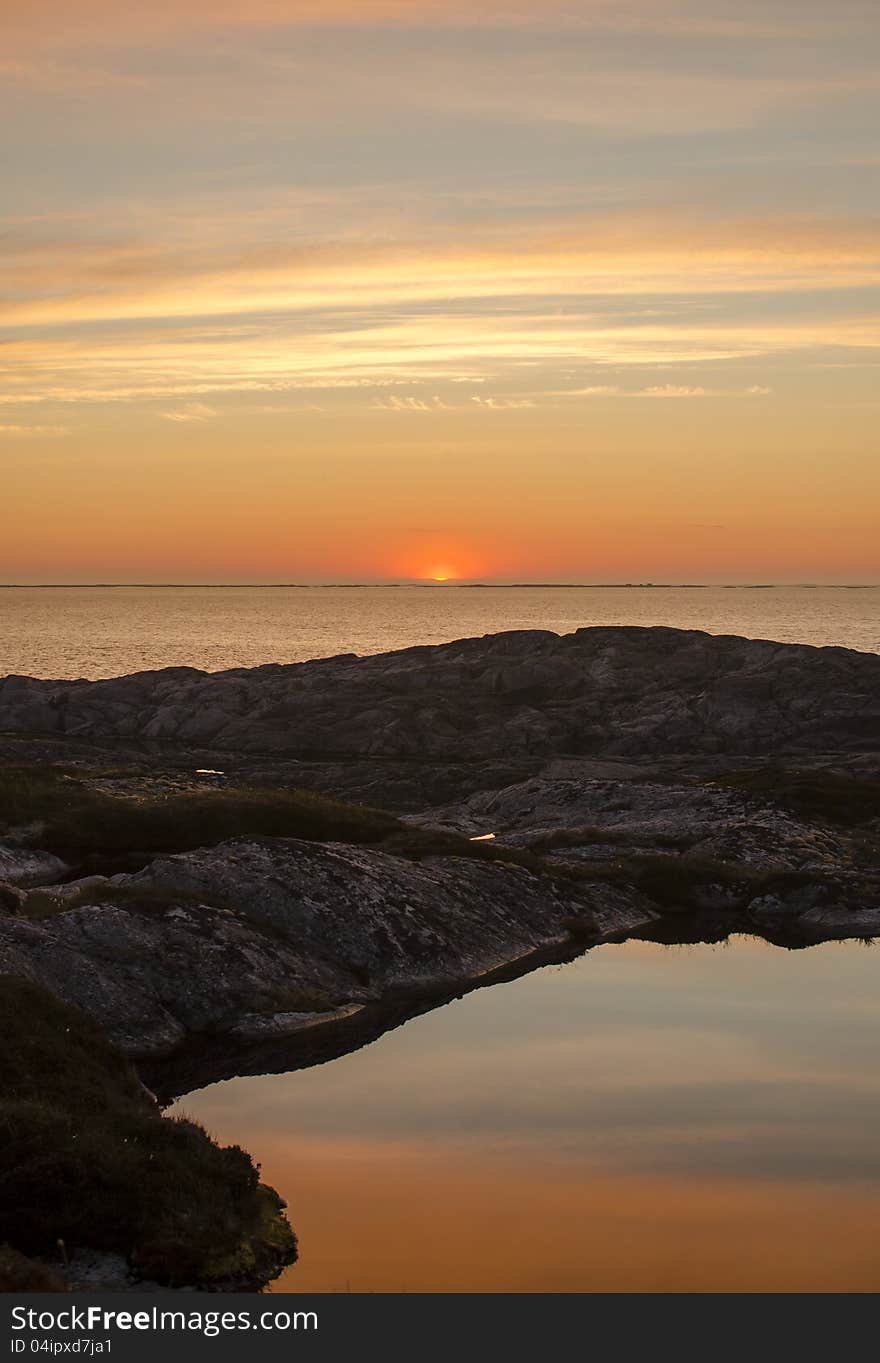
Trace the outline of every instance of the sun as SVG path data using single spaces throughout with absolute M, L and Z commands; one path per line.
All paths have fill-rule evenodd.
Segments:
M 388 558 L 387 576 L 397 576 L 409 582 L 435 586 L 453 586 L 469 583 L 478 579 L 486 570 L 484 556 L 470 547 L 438 534 L 408 545 L 392 559 Z

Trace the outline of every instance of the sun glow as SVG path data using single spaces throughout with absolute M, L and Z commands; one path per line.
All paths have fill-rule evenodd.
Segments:
M 396 552 L 388 556 L 383 567 L 388 577 L 400 577 L 413 582 L 435 585 L 453 585 L 472 582 L 487 576 L 496 576 L 500 570 L 495 554 L 484 548 L 478 550 L 471 544 L 450 534 L 429 532 L 399 544 Z

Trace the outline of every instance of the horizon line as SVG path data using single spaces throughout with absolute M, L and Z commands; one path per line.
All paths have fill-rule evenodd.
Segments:
M 472 579 L 400 579 L 375 581 L 261 582 L 212 582 L 112 581 L 40 583 L 18 582 L 0 583 L 0 590 L 155 589 L 193 590 L 334 589 L 395 589 L 411 587 L 486 589 L 581 589 L 600 590 L 655 589 L 732 589 L 763 590 L 784 588 L 804 589 L 870 590 L 880 588 L 880 582 L 824 582 L 820 581 L 768 582 L 733 581 L 717 582 L 665 582 L 643 581 L 629 582 L 525 581 L 501 582 Z

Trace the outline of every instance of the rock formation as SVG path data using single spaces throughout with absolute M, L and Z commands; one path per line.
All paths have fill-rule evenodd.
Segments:
M 346 1049 L 405 1016 L 509 971 L 619 936 L 752 930 L 793 944 L 880 930 L 880 656 L 662 629 L 584 629 L 572 635 L 519 632 L 360 659 L 352 656 L 212 674 L 177 668 L 101 682 L 48 682 L 12 677 L 0 682 L 0 759 L 68 773 L 63 779 L 118 808 L 172 803 L 192 792 L 284 793 L 305 788 L 403 813 L 405 821 L 372 822 L 361 843 L 334 836 L 254 836 L 252 827 L 168 854 L 135 841 L 124 864 L 101 854 L 101 829 L 94 829 L 94 853 L 80 861 L 51 838 L 52 823 L 0 821 L 0 971 L 33 979 L 95 1015 L 130 1055 L 187 1058 L 186 1079 L 169 1079 L 170 1088 L 262 1064 L 292 1065 L 322 1046 Z M 481 858 L 469 840 L 491 836 L 491 851 Z
M 880 746 L 880 657 L 839 648 L 817 648 L 662 628 L 586 628 L 562 637 L 545 631 L 518 631 L 362 658 L 354 655 L 211 674 L 179 667 L 102 681 L 51 682 L 13 676 L 0 682 L 0 731 L 104 740 L 154 740 L 247 753 L 397 757 L 438 761 L 511 758 L 518 755 L 587 754 L 643 758 L 654 753 L 781 754 L 860 750 Z

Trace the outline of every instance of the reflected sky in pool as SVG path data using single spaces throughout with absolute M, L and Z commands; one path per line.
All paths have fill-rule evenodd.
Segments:
M 576 961 L 481 991 L 406 1024 L 365 1049 L 306 1071 L 223 1082 L 182 1099 L 175 1110 L 198 1117 L 221 1142 L 240 1142 L 261 1162 L 264 1179 L 283 1193 L 300 1240 L 300 1260 L 277 1284 L 288 1291 L 877 1291 L 880 1286 L 880 1084 L 875 1057 L 880 1005 L 880 950 L 850 941 L 792 953 L 740 936 L 727 945 L 670 947 L 638 942 L 598 948 Z

